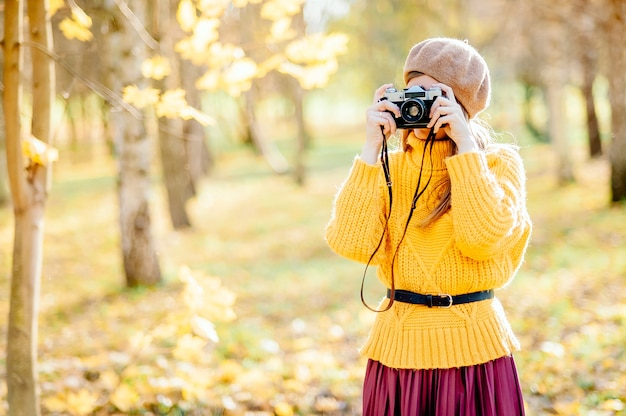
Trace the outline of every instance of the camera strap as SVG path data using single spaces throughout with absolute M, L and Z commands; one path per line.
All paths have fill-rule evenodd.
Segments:
M 402 236 L 395 249 L 391 264 L 391 288 L 387 291 L 391 294 L 389 302 L 384 309 L 376 309 L 367 304 L 364 297 L 364 287 L 367 271 L 371 262 L 381 246 L 388 228 L 389 220 L 391 216 L 393 198 L 392 191 L 392 182 L 389 167 L 389 161 L 387 139 L 384 134 L 384 127 L 380 126 L 383 139 L 381 150 L 381 163 L 383 170 L 388 191 L 389 203 L 389 208 L 385 219 L 385 223 L 382 234 L 374 251 L 368 260 L 363 273 L 360 292 L 361 302 L 368 310 L 378 313 L 388 311 L 394 303 L 395 293 L 394 265 L 398 250 L 405 237 L 418 200 L 426 190 L 432 178 L 432 150 L 435 140 L 434 128 L 431 128 L 424 147 L 422 156 L 418 181 L 414 194 L 410 211 L 406 221 Z M 429 148 L 429 159 L 431 164 L 430 175 L 424 187 L 420 190 L 424 161 L 424 157 L 426 153 L 426 148 Z

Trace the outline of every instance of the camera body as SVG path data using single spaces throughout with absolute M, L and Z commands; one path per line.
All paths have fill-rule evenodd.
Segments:
M 412 87 L 399 91 L 392 87 L 386 90 L 381 100 L 388 100 L 400 107 L 401 117 L 394 117 L 397 128 L 407 129 L 410 128 L 425 128 L 430 120 L 429 116 L 432 105 L 436 98 L 442 95 L 442 90 L 438 87 L 434 87 L 428 90 L 425 90 L 419 86 L 412 86 Z

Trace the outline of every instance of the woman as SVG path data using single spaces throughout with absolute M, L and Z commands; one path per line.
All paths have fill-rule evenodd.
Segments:
M 332 216 L 326 230 L 326 241 L 335 252 L 350 259 L 378 266 L 377 275 L 388 289 L 362 353 L 369 358 L 364 382 L 363 415 L 516 416 L 524 414 L 523 399 L 512 354 L 520 346 L 493 291 L 508 284 L 520 266 L 529 240 L 531 224 L 525 205 L 525 175 L 522 162 L 515 146 L 492 144 L 491 131 L 475 117 L 489 105 L 491 89 L 489 71 L 484 59 L 467 42 L 446 38 L 432 38 L 419 43 L 409 51 L 404 68 L 406 87 L 420 86 L 427 91 L 440 91 L 429 109 L 430 120 L 425 127 L 403 129 L 402 150 L 379 156 L 386 141 L 397 130 L 396 121 L 402 119 L 399 106 L 385 96 L 390 85 L 383 85 L 374 93 L 374 102 L 366 111 L 366 140 L 335 200 Z

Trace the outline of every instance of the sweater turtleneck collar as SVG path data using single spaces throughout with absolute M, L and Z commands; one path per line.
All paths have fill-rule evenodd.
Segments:
M 407 146 L 405 152 L 407 154 L 407 158 L 419 169 L 421 165 L 422 157 L 424 157 L 424 170 L 430 170 L 432 160 L 432 170 L 446 170 L 445 159 L 453 154 L 454 143 L 451 139 L 439 140 L 435 140 L 432 146 L 432 152 L 430 142 L 426 147 L 426 140 L 422 140 L 417 138 L 412 130 L 406 139 Z

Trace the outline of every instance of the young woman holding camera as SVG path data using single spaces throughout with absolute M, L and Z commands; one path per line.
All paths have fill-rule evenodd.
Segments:
M 387 288 L 387 295 L 376 309 L 378 313 L 368 340 L 361 351 L 368 359 L 363 392 L 363 415 L 508 416 L 524 415 L 523 398 L 512 353 L 520 348 L 494 291 L 511 282 L 521 263 L 531 234 L 531 221 L 526 210 L 525 172 L 516 146 L 495 143 L 491 129 L 475 117 L 489 105 L 491 90 L 489 70 L 481 55 L 466 42 L 447 38 L 432 38 L 416 44 L 408 53 L 403 72 L 406 86 L 434 92 L 432 101 L 419 101 L 430 119 L 426 124 L 413 125 L 401 112 L 402 103 L 388 98 L 391 85 L 383 85 L 375 91 L 373 104 L 366 110 L 366 140 L 335 200 L 332 216 L 326 230 L 327 243 L 336 253 L 353 260 L 377 266 L 377 275 Z M 399 124 L 402 128 L 402 150 L 386 153 L 386 142 L 396 131 Z

